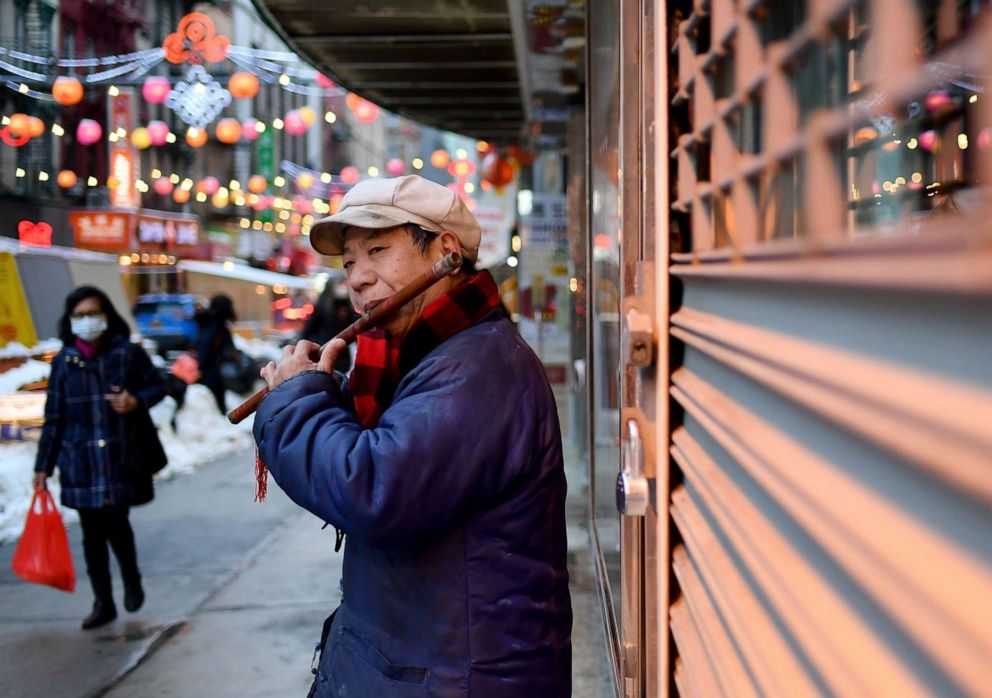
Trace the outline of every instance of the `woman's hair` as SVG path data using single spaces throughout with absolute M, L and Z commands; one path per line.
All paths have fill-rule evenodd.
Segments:
M 209 308 L 209 313 L 215 318 L 223 322 L 232 321 L 236 321 L 236 315 L 231 298 L 225 294 L 221 293 L 214 296 L 211 300 Z
M 105 333 L 108 336 L 120 336 L 126 338 L 130 337 L 131 331 L 129 325 L 117 311 L 107 294 L 97 287 L 85 285 L 75 289 L 66 297 L 64 311 L 58 322 L 58 331 L 59 339 L 67 346 L 72 345 L 76 336 L 71 331 L 70 318 L 75 307 L 84 300 L 90 298 L 95 298 L 99 301 L 101 308 L 107 319 L 107 329 Z

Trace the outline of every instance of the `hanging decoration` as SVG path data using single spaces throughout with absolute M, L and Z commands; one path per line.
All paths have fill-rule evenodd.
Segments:
M 157 147 L 161 147 L 167 143 L 170 130 L 168 126 L 165 122 L 158 120 L 151 120 L 148 124 L 146 129 L 151 140 L 151 144 Z
M 498 188 L 504 186 L 512 181 L 514 176 L 514 169 L 512 164 L 506 159 L 500 156 L 497 152 L 493 151 L 486 155 L 481 166 L 481 175 L 482 179 L 489 182 L 494 186 Z
M 203 129 L 192 126 L 186 131 L 185 139 L 188 145 L 193 148 L 199 148 L 206 144 L 208 139 L 207 132 Z
M 154 191 L 161 196 L 167 196 L 173 192 L 174 186 L 168 177 L 160 177 L 153 184 Z
M 73 106 L 82 101 L 84 94 L 84 90 L 82 85 L 79 80 L 73 77 L 61 76 L 54 81 L 51 92 L 53 97 L 57 103 L 63 106 Z
M 56 177 L 56 181 L 59 187 L 66 189 L 74 187 L 78 183 L 78 178 L 75 172 L 71 170 L 66 169 L 59 172 Z
M 220 189 L 220 182 L 215 176 L 207 176 L 198 183 L 196 188 L 198 193 L 202 193 L 208 196 L 212 196 Z
M 224 118 L 219 121 L 215 128 L 215 135 L 218 141 L 225 144 L 233 144 L 240 140 L 242 133 L 241 125 L 236 118 Z
M 360 98 L 352 110 L 353 114 L 355 118 L 359 123 L 368 124 L 375 122 L 378 118 L 380 109 L 379 106 L 365 99 Z
M 165 105 L 177 112 L 181 120 L 188 124 L 203 129 L 209 123 L 215 120 L 220 113 L 232 101 L 231 93 L 225 89 L 199 65 L 194 65 L 187 73 L 184 80 L 179 82 L 169 95 Z
M 230 41 L 226 36 L 217 35 L 213 21 L 205 14 L 193 11 L 181 18 L 178 25 L 177 31 L 167 36 L 163 43 L 166 61 L 177 64 L 188 62 L 197 65 L 207 62 L 221 62 L 227 57 Z
M 242 122 L 242 138 L 247 141 L 256 141 L 262 130 L 264 130 L 264 125 L 253 117 Z
M 172 193 L 173 199 L 178 203 L 183 204 L 189 201 L 190 195 L 189 190 L 182 188 L 175 188 Z
M 287 113 L 284 122 L 284 126 L 286 130 L 290 135 L 297 136 L 301 135 L 306 132 L 308 126 L 300 114 L 298 110 L 294 110 Z
M 239 99 L 249 99 L 255 97 L 259 90 L 259 81 L 257 77 L 250 72 L 244 71 L 234 72 L 228 82 L 228 89 L 234 98 Z
M 103 131 L 102 127 L 98 122 L 91 119 L 82 119 L 77 126 L 76 135 L 77 141 L 83 145 L 90 145 L 98 141 L 102 137 Z
M 133 130 L 130 136 L 131 144 L 140 150 L 148 149 L 152 144 L 152 140 L 148 130 L 146 127 L 139 127 Z
M 152 104 L 161 104 L 165 103 L 172 89 L 171 84 L 167 78 L 160 76 L 152 76 L 145 80 L 142 87 L 142 95 L 145 100 Z
M 30 117 L 28 115 L 21 113 L 14 113 L 10 118 L 8 125 L 12 132 L 16 134 L 31 137 Z
M 446 150 L 438 149 L 431 153 L 430 160 L 431 164 L 436 168 L 441 169 L 446 167 L 450 161 L 450 155 Z
M 253 193 L 260 194 L 265 191 L 268 185 L 266 178 L 264 176 L 255 174 L 249 178 L 247 184 L 249 191 Z
M 360 176 L 359 170 L 353 166 L 347 166 L 342 168 L 339 175 L 342 181 L 349 185 L 354 185 L 359 180 Z
M 9 125 L 4 127 L 0 128 L 0 139 L 6 144 L 13 147 L 19 147 L 24 145 L 30 141 L 30 136 L 26 134 L 19 134 L 14 132 Z
M 402 175 L 405 169 L 405 164 L 403 160 L 397 158 L 393 158 L 386 163 L 386 170 L 390 175 L 397 176 Z

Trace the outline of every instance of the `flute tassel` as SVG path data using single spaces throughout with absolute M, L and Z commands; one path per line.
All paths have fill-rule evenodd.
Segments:
M 256 461 L 255 465 L 256 487 L 256 493 L 254 501 L 264 503 L 266 499 L 267 489 L 268 470 L 266 466 L 259 455 L 257 445 L 256 448 Z

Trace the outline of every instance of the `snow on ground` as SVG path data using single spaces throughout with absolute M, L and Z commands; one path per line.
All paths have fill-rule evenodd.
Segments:
M 61 348 L 62 344 L 60 340 L 54 338 L 50 338 L 40 342 L 31 349 L 22 344 L 15 342 L 11 342 L 0 349 L 0 359 L 23 357 L 27 357 L 48 352 L 56 352 Z
M 21 386 L 48 379 L 50 371 L 50 364 L 32 359 L 28 359 L 25 363 L 10 370 L 0 373 L 0 396 L 16 392 Z

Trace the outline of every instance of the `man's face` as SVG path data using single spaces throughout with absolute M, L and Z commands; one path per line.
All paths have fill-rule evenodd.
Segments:
M 444 254 L 439 238 L 434 239 L 424 254 L 414 243 L 412 236 L 405 226 L 378 230 L 353 227 L 346 230 L 342 259 L 347 276 L 352 304 L 365 315 L 378 302 L 387 298 L 429 270 Z M 394 335 L 405 335 L 428 304 L 446 292 L 450 286 L 445 280 L 431 287 L 400 310 L 384 328 Z

